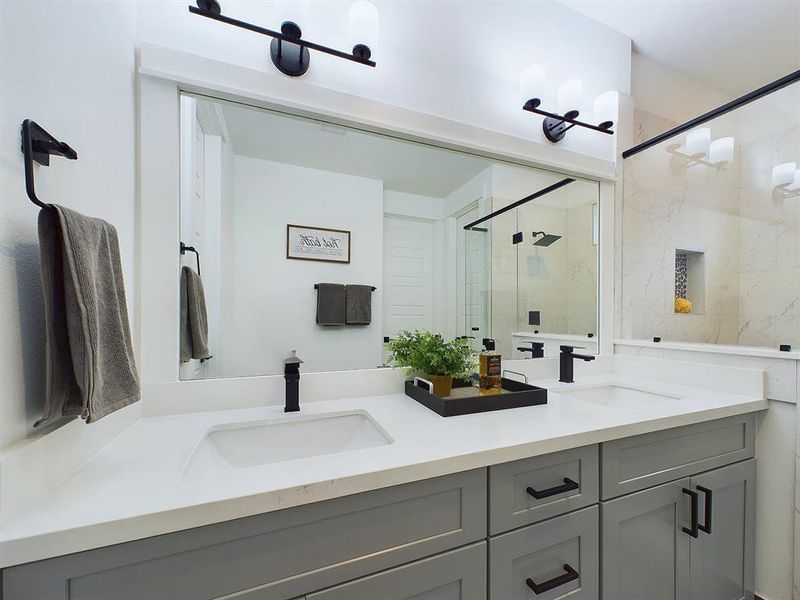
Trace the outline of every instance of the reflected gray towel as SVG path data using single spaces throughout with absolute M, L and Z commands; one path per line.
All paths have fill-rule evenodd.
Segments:
M 371 323 L 371 311 L 372 287 L 365 285 L 347 285 L 346 296 L 346 322 L 350 325 L 367 325 Z
M 316 323 L 325 326 L 337 326 L 346 324 L 345 313 L 345 302 L 346 288 L 343 284 L 319 283 L 317 293 Z
M 180 280 L 180 362 L 188 362 L 191 358 L 204 360 L 211 357 L 208 346 L 208 328 L 207 311 L 202 281 L 199 275 L 189 267 L 183 265 Z
M 38 222 L 45 310 L 46 340 L 46 396 L 43 416 L 35 425 L 63 416 L 80 415 L 89 423 L 140 399 L 140 385 L 132 346 L 117 233 L 114 227 L 101 219 L 92 218 L 59 206 L 40 211 Z

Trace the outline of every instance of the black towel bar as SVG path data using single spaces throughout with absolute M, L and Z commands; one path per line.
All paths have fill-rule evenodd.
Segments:
M 315 290 L 319 289 L 319 284 L 314 284 L 314 288 Z M 374 291 L 378 290 L 377 289 L 375 286 L 371 286 L 371 290 Z
M 34 204 L 44 209 L 52 207 L 38 198 L 35 191 L 33 160 L 44 166 L 50 166 L 50 155 L 62 156 L 73 161 L 78 158 L 77 152 L 64 142 L 59 141 L 31 119 L 25 119 L 22 124 L 22 151 L 24 155 L 24 169 L 27 195 Z
M 197 267 L 197 272 L 198 276 L 201 276 L 200 265 L 200 261 L 199 252 L 192 246 L 187 245 L 181 241 L 180 244 L 180 254 L 184 256 L 186 252 L 191 252 L 195 253 L 196 257 Z

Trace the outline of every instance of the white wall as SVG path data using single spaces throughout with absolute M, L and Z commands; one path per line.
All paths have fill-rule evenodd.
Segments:
M 308 84 L 320 86 L 548 144 L 541 133 L 541 118 L 522 111 L 519 93 L 519 73 L 532 61 L 547 65 L 554 84 L 572 77 L 582 77 L 588 98 L 611 89 L 627 93 L 630 88 L 630 39 L 556 2 L 492 2 L 490 8 L 485 2 L 402 2 L 378 0 L 379 40 L 372 56 L 379 66 L 373 69 L 314 52 L 308 74 L 295 82 L 299 93 Z M 188 13 L 185 2 L 140 1 L 139 18 L 139 41 L 149 42 L 262 71 L 271 75 L 276 73 L 267 53 L 267 38 Z M 304 38 L 348 50 L 348 0 L 311 1 L 308 17 L 301 20 Z M 288 14 L 286 2 L 260 2 L 229 0 L 223 3 L 223 14 L 276 29 Z M 608 159 L 613 158 L 615 138 L 576 127 L 558 147 Z
M 25 191 L 22 155 L 20 151 L 20 124 L 25 117 L 34 119 L 49 132 L 70 144 L 80 156 L 76 162 L 54 156 L 49 168 L 35 166 L 37 193 L 45 202 L 53 202 L 112 222 L 119 233 L 124 274 L 134 331 L 137 317 L 134 302 L 135 143 L 134 78 L 135 8 L 131 1 L 99 2 L 34 2 L 7 0 L 0 2 L 0 141 L 0 259 L 0 450 L 32 432 L 31 425 L 40 415 L 44 399 L 44 322 L 36 222 L 38 209 L 28 201 Z
M 233 329 L 224 332 L 227 351 L 233 353 L 227 377 L 282 373 L 284 360 L 293 348 L 304 361 L 303 371 L 308 372 L 377 367 L 382 357 L 381 305 L 383 229 L 383 187 L 379 181 L 236 155 L 234 159 L 235 170 L 234 185 L 235 204 L 233 229 L 235 257 Z M 315 323 L 317 293 L 312 285 L 323 282 L 373 285 L 378 288 L 372 297 L 372 323 L 367 326 L 321 327 Z M 286 225 L 291 224 L 351 230 L 351 264 L 342 264 L 286 259 Z
M 681 123 L 719 106 L 732 99 L 731 95 L 715 88 L 707 83 L 675 70 L 634 52 L 632 56 L 631 69 L 631 95 L 634 99 L 637 109 L 671 121 L 675 124 Z M 654 132 L 651 136 L 663 132 L 665 128 Z

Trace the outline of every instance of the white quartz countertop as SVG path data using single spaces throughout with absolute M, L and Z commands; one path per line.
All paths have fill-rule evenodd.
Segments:
M 304 415 L 356 410 L 366 411 L 394 441 L 389 445 L 245 468 L 187 469 L 187 464 L 210 426 L 283 417 L 282 405 L 141 418 L 37 503 L 10 517 L 0 531 L 0 567 L 9 566 L 380 488 L 643 433 L 766 409 L 768 404 L 762 397 L 739 395 L 615 374 L 585 376 L 577 384 L 561 384 L 553 380 L 535 382 L 550 389 L 548 405 L 444 418 L 402 394 L 300 403 Z M 569 392 L 605 382 L 679 396 L 678 400 L 643 404 L 634 408 L 610 408 L 570 397 Z

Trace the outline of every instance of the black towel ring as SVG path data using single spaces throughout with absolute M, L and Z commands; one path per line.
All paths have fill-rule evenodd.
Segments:
M 180 244 L 180 254 L 184 256 L 186 252 L 191 252 L 195 253 L 196 257 L 197 267 L 197 273 L 199 277 L 201 275 L 200 266 L 200 261 L 199 252 L 192 246 L 188 246 L 181 241 Z
M 35 191 L 33 160 L 44 166 L 49 166 L 51 155 L 62 156 L 73 161 L 78 158 L 77 152 L 67 144 L 58 140 L 31 119 L 25 119 L 22 124 L 22 150 L 24 157 L 24 169 L 27 195 L 33 203 L 43 209 L 53 208 L 50 204 L 45 203 L 38 198 Z

